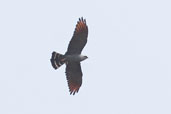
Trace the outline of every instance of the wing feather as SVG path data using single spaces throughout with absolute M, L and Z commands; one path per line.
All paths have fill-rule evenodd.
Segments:
M 77 23 L 73 36 L 70 42 L 66 53 L 67 55 L 74 54 L 81 54 L 82 51 L 87 42 L 88 32 L 88 26 L 86 24 L 86 20 L 82 18 L 79 18 L 79 21 Z
M 77 92 L 78 92 L 80 87 L 81 87 L 82 83 L 82 72 L 80 63 L 74 62 L 68 62 L 66 66 L 66 74 L 69 88 L 70 94 L 74 94 L 73 95 Z

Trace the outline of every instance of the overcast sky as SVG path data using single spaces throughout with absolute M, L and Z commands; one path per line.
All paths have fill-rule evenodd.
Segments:
M 26 1 L 20 0 L 1 0 L 0 3 L 0 80 L 0 114 L 171 114 L 171 25 L 171 13 L 170 0 L 143 0 L 139 1 L 135 0 L 88 0 L 84 1 L 76 0 L 30 0 Z M 71 38 L 78 18 L 82 16 L 86 18 L 89 29 L 88 42 L 82 53 L 90 58 L 82 62 L 83 82 L 79 92 L 75 96 L 69 95 L 69 92 L 65 75 L 65 64 L 59 70 L 54 70 L 50 63 L 51 52 L 54 51 L 64 54 Z

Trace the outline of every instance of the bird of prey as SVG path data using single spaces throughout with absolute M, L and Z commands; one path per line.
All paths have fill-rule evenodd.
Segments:
M 82 82 L 82 73 L 81 66 L 80 62 L 88 58 L 87 56 L 81 55 L 81 53 L 83 49 L 87 42 L 88 32 L 88 27 L 86 23 L 86 20 L 82 18 L 79 18 L 79 19 L 76 26 L 74 33 L 68 47 L 67 51 L 64 55 L 56 52 L 52 52 L 52 55 L 50 60 L 53 68 L 56 69 L 57 69 L 62 65 L 65 63 L 66 65 L 66 76 L 69 88 L 70 94 L 74 94 L 79 91 L 80 86 L 81 88 Z

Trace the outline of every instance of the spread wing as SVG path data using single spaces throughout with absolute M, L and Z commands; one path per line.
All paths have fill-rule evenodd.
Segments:
M 77 23 L 73 36 L 70 42 L 66 53 L 67 55 L 74 54 L 81 54 L 82 49 L 83 49 L 87 42 L 88 32 L 88 28 L 86 24 L 86 20 L 82 18 L 79 18 L 79 21 Z
M 66 65 L 66 74 L 69 88 L 70 94 L 74 94 L 73 95 L 77 92 L 78 92 L 80 87 L 82 83 L 82 72 L 80 63 L 76 62 L 68 62 Z

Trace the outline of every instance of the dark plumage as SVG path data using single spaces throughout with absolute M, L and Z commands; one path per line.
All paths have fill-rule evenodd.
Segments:
M 87 57 L 87 56 L 80 55 L 83 49 L 87 42 L 88 32 L 88 28 L 86 24 L 86 20 L 82 18 L 79 18 L 79 21 L 78 21 L 72 38 L 69 44 L 67 51 L 64 55 L 54 52 L 52 53 L 51 62 L 52 65 L 55 70 L 65 63 L 66 65 L 66 72 L 67 80 L 69 88 L 70 94 L 74 94 L 79 91 L 80 86 L 81 88 L 82 82 L 82 72 L 80 62 L 88 58 Z

